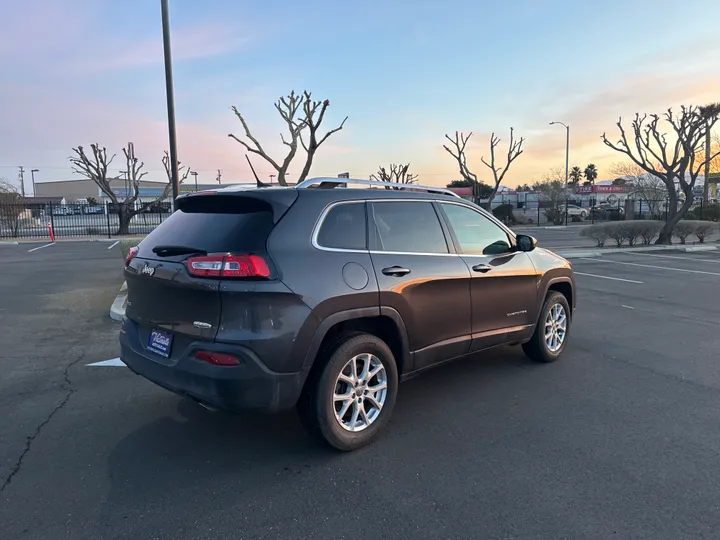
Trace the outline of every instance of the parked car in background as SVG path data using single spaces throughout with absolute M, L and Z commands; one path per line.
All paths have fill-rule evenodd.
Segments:
M 567 204 L 567 214 L 569 218 L 578 217 L 581 219 L 585 219 L 588 214 L 588 209 L 572 204 Z
M 120 333 L 121 358 L 132 371 L 169 390 L 210 407 L 233 411 L 256 409 L 272 412 L 296 407 L 304 427 L 340 450 L 353 450 L 369 443 L 389 420 L 396 402 L 399 381 L 444 362 L 503 344 L 519 345 L 532 360 L 551 363 L 561 356 L 566 345 L 576 302 L 572 266 L 564 259 L 537 246 L 533 237 L 514 233 L 489 213 L 444 189 L 412 185 L 407 191 L 389 183 L 324 178 L 304 181 L 295 187 L 242 190 L 231 188 L 180 195 L 175 212 L 129 253 L 124 270 L 128 290 L 127 307 Z M 380 189 L 355 189 L 340 187 L 351 182 Z

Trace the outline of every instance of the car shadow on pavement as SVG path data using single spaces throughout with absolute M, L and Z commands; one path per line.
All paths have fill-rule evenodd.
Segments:
M 335 452 L 306 434 L 293 411 L 275 415 L 244 414 L 238 415 L 208 411 L 188 399 L 178 399 L 175 416 L 166 416 L 143 426 L 126 437 L 117 444 L 108 460 L 111 487 L 102 512 L 104 522 L 122 521 L 140 509 L 151 509 L 172 494 L 183 499 L 182 505 L 202 504 L 204 499 L 214 493 L 230 493 L 239 501 L 269 490 L 286 489 L 288 479 L 320 470 L 320 474 L 357 467 L 358 459 L 400 460 L 417 445 L 417 434 L 427 429 L 427 418 L 449 416 L 457 402 L 474 403 L 482 392 L 502 380 L 510 381 L 522 370 L 536 368 L 524 356 L 518 347 L 493 350 L 436 368 L 402 384 L 393 418 L 383 434 L 371 445 L 349 454 Z M 447 433 L 423 433 L 424 445 L 445 444 Z M 473 380 L 472 389 L 468 388 L 467 380 Z

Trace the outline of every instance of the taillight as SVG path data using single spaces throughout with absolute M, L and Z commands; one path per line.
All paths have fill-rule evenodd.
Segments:
M 137 246 L 133 246 L 135 247 L 131 247 L 126 258 L 125 262 L 125 266 L 128 266 L 137 253 L 139 249 Z
M 235 356 L 230 354 L 207 351 L 197 351 L 195 354 L 195 358 L 218 366 L 236 366 L 240 364 L 239 359 Z
M 270 270 L 266 262 L 261 256 L 255 255 L 239 255 L 227 254 L 225 255 L 212 255 L 192 257 L 187 260 L 187 264 L 188 272 L 195 277 L 236 278 L 245 278 L 249 277 L 270 278 Z

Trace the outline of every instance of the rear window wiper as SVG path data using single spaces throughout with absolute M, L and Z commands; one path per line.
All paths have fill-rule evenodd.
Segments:
M 152 252 L 159 256 L 167 256 L 191 254 L 206 255 L 207 251 L 189 246 L 175 245 L 159 245 L 152 248 Z

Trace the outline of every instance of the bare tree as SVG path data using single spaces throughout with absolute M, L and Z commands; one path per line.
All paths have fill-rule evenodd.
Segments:
M 162 159 L 168 178 L 168 182 L 161 195 L 152 201 L 137 205 L 136 201 L 140 200 L 140 182 L 146 176 L 147 172 L 143 171 L 144 163 L 135 156 L 133 143 L 129 142 L 123 151 L 126 162 L 127 177 L 125 181 L 129 187 L 122 197 L 117 195 L 111 186 L 111 182 L 119 179 L 108 176 L 109 168 L 115 157 L 115 153 L 109 158 L 105 147 L 100 147 L 98 143 L 91 144 L 92 154 L 88 154 L 82 145 L 72 149 L 75 155 L 69 158 L 73 171 L 88 179 L 93 180 L 112 203 L 112 207 L 117 211 L 119 224 L 116 234 L 120 235 L 129 234 L 129 225 L 134 216 L 168 197 L 171 189 L 170 176 L 170 159 L 167 151 Z M 180 182 L 184 181 L 189 173 L 189 168 L 179 166 Z
M 379 167 L 378 172 L 370 176 L 371 180 L 401 184 L 413 184 L 417 182 L 418 175 L 409 172 L 410 163 L 404 165 L 400 164 L 391 164 L 389 168 Z M 392 188 L 386 186 L 387 190 Z
M 315 154 L 319 147 L 333 134 L 341 130 L 349 116 L 345 117 L 339 126 L 329 131 L 318 140 L 317 133 L 324 118 L 326 111 L 330 104 L 330 100 L 318 101 L 312 100 L 311 93 L 304 91 L 304 98 L 303 106 L 304 116 L 304 122 L 307 126 L 308 130 L 308 142 L 306 144 L 301 132 L 300 135 L 300 141 L 307 155 L 305 164 L 297 182 L 301 182 L 306 179 L 312 166 Z
M 466 147 L 469 140 L 473 134 L 472 132 L 466 135 L 460 132 L 456 131 L 453 139 L 446 133 L 445 138 L 450 142 L 450 147 L 446 144 L 442 147 L 457 161 L 460 174 L 465 182 L 472 187 L 473 193 L 473 199 L 476 204 L 479 204 L 480 200 L 485 198 L 493 189 L 478 180 L 477 175 L 470 170 L 467 164 Z
M 13 184 L 0 177 L 0 238 L 2 235 L 2 222 L 6 223 L 10 232 L 13 237 L 17 237 L 22 216 L 25 210 L 22 196 Z
M 629 138 L 622 124 L 622 117 L 617 123 L 620 133 L 620 138 L 615 144 L 606 138 L 606 134 L 601 135 L 603 142 L 609 147 L 628 156 L 635 164 L 643 168 L 646 172 L 659 178 L 665 185 L 669 202 L 668 217 L 656 243 L 661 244 L 671 244 L 673 227 L 684 217 L 693 202 L 693 188 L 700 172 L 704 167 L 706 159 L 698 159 L 697 154 L 704 143 L 706 131 L 712 128 L 718 117 L 711 119 L 701 115 L 698 108 L 693 106 L 682 106 L 679 115 L 670 109 L 662 116 L 672 129 L 674 141 L 669 142 L 666 134 L 659 131 L 660 118 L 657 114 L 649 115 L 636 114 L 631 124 L 631 134 Z M 684 201 L 678 209 L 679 200 L 676 181 L 684 197 Z M 711 153 L 710 160 L 715 158 Z
M 231 109 L 242 124 L 244 135 L 248 142 L 231 133 L 228 136 L 244 146 L 246 150 L 261 157 L 275 169 L 279 185 L 287 186 L 287 171 L 298 150 L 298 141 L 306 151 L 306 161 L 298 181 L 304 180 L 309 173 L 315 154 L 320 146 L 334 133 L 342 129 L 347 118 L 336 128 L 332 129 L 319 139 L 317 133 L 324 119 L 326 111 L 330 104 L 330 100 L 318 101 L 313 100 L 310 92 L 305 91 L 301 94 L 292 91 L 288 96 L 280 98 L 274 105 L 286 125 L 288 138 L 281 133 L 280 137 L 283 144 L 288 147 L 288 152 L 280 163 L 269 155 L 258 140 L 253 135 L 242 113 L 233 105 Z M 302 137 L 302 133 L 305 129 L 309 130 L 307 145 Z
M 514 160 L 521 155 L 523 151 L 522 147 L 525 139 L 521 137 L 518 141 L 514 139 L 514 130 L 511 126 L 510 131 L 510 138 L 509 142 L 506 162 L 504 166 L 496 164 L 495 150 L 501 140 L 493 133 L 491 134 L 490 145 L 490 162 L 488 163 L 483 156 L 481 159 L 482 163 L 486 165 L 493 173 L 494 185 L 493 189 L 488 198 L 488 206 L 492 203 L 501 183 Z

